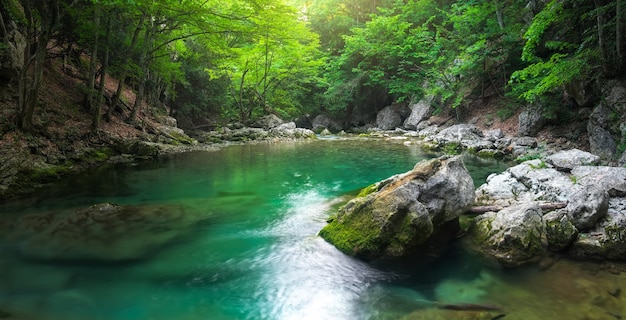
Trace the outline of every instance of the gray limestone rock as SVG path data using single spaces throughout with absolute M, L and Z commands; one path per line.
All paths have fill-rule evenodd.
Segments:
M 546 119 L 543 117 L 542 108 L 540 105 L 536 105 L 528 105 L 520 114 L 518 120 L 518 136 L 534 136 L 542 129 L 546 122 Z
M 599 156 L 604 159 L 613 159 L 615 156 L 617 145 L 615 139 L 611 133 L 603 127 L 595 123 L 590 120 L 587 126 L 587 130 L 589 138 L 590 148 L 593 153 Z
M 431 102 L 432 100 L 432 96 L 423 99 L 416 103 L 411 104 L 409 107 L 411 109 L 411 113 L 408 118 L 404 121 L 403 126 L 405 129 L 412 130 L 417 130 L 417 126 L 425 120 L 431 116 L 432 112 Z
M 489 212 L 475 218 L 474 222 L 469 230 L 470 235 L 483 253 L 508 267 L 515 267 L 538 261 L 544 253 L 541 239 L 544 232 L 544 224 L 542 218 L 542 211 L 536 203 L 530 203 L 511 206 L 497 212 Z
M 273 128 L 274 128 L 284 123 L 284 121 L 277 116 L 273 114 L 269 114 L 261 117 L 254 122 L 251 126 L 251 127 L 256 128 L 262 128 L 267 130 Z
M 608 202 L 609 198 L 608 193 L 604 190 L 592 185 L 588 185 L 571 195 L 567 207 L 567 214 L 572 223 L 578 230 L 583 231 L 591 229 L 599 219 L 607 213 L 608 207 Z
M 338 132 L 343 130 L 343 126 L 340 120 L 336 119 L 324 114 L 320 114 L 315 117 L 312 121 L 312 130 L 315 132 L 320 132 L 324 129 L 327 129 L 332 132 Z
M 405 106 L 399 105 L 392 105 L 384 108 L 377 114 L 376 121 L 376 125 L 379 129 L 384 130 L 392 130 L 402 126 L 404 121 L 411 111 Z
M 562 171 L 570 172 L 574 167 L 581 166 L 598 165 L 600 158 L 597 156 L 588 152 L 585 152 L 578 149 L 569 149 L 571 150 L 562 151 L 549 156 L 546 158 L 546 162 L 555 167 L 557 170 Z

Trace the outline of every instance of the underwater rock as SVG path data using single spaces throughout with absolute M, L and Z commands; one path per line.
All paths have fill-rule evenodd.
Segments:
M 409 256 L 425 248 L 428 243 L 438 246 L 445 245 L 445 235 L 454 236 L 458 227 L 458 218 L 473 202 L 473 182 L 460 157 L 442 157 L 418 163 L 411 171 L 391 177 L 365 189 L 369 192 L 363 192 L 340 209 L 336 217 L 331 220 L 329 224 L 320 231 L 319 235 L 346 254 L 367 260 L 379 258 L 389 258 Z
M 144 259 L 152 254 L 163 245 L 187 233 L 191 226 L 207 217 L 187 212 L 185 207 L 173 205 L 157 205 L 123 206 L 107 203 L 103 203 L 66 213 L 52 213 L 31 215 L 18 220 L 6 230 L 4 236 L 17 243 L 19 253 L 28 258 L 38 260 L 76 260 L 112 262 L 130 261 Z
M 538 261 L 544 253 L 541 240 L 543 232 L 542 209 L 535 203 L 517 205 L 506 208 L 498 212 L 489 212 L 477 217 L 469 230 L 470 235 L 484 254 L 494 258 L 503 265 L 509 267 L 515 267 Z

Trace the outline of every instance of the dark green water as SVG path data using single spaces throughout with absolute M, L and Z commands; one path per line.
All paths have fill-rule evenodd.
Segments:
M 393 141 L 324 139 L 309 142 L 232 146 L 216 152 L 198 152 L 178 155 L 140 166 L 101 170 L 62 181 L 29 197 L 0 205 L 0 228 L 5 228 L 0 244 L 0 318 L 17 319 L 364 319 L 397 319 L 406 316 L 419 320 L 424 300 L 454 302 L 488 302 L 502 293 L 490 293 L 488 288 L 514 287 L 524 285 L 508 275 L 486 269 L 470 256 L 454 250 L 434 264 L 418 270 L 403 268 L 382 270 L 345 256 L 316 236 L 329 214 L 332 200 L 394 174 L 409 170 L 420 160 L 436 156 L 422 152 L 419 146 Z M 28 217 L 63 216 L 75 209 L 101 202 L 170 208 L 184 208 L 184 217 L 173 230 L 100 230 L 99 237 L 110 232 L 111 237 L 95 243 L 88 232 L 69 245 L 58 242 L 57 234 L 45 239 L 35 232 L 30 236 L 15 235 L 15 225 L 27 225 Z M 479 185 L 489 173 L 503 171 L 506 164 L 465 158 L 466 165 Z M 89 258 L 72 251 L 87 250 Z M 43 225 L 55 223 L 34 219 Z

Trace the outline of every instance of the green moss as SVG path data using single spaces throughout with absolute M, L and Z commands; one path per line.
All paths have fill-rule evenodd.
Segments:
M 517 157 L 515 160 L 515 162 L 520 163 L 531 160 L 538 159 L 542 156 L 541 155 L 537 153 L 533 153 L 535 154 L 528 154 L 521 156 Z
M 194 140 L 191 138 L 183 134 L 180 134 L 176 132 L 170 132 L 170 134 L 176 141 L 181 143 L 184 144 L 190 145 L 194 143 Z
M 530 164 L 528 165 L 533 169 L 543 169 L 547 168 L 547 165 L 542 159 L 539 164 L 535 166 L 536 165 Z
M 361 189 L 362 190 L 358 193 L 357 197 L 364 197 L 377 191 L 378 191 L 378 186 L 376 183 Z
M 453 142 L 455 143 L 449 143 L 444 146 L 442 150 L 443 152 L 447 154 L 454 155 L 458 154 L 462 151 L 462 147 L 460 143 L 459 143 Z
M 393 230 L 394 233 L 389 244 L 386 249 L 387 253 L 393 256 L 400 256 L 406 253 L 407 249 L 412 245 L 415 239 L 418 232 L 411 222 L 411 215 L 406 215 L 396 230 Z M 429 233 L 423 232 L 424 235 L 429 235 Z
M 462 231 L 467 232 L 471 226 L 473 222 L 473 217 L 471 217 L 468 215 L 463 215 L 459 216 L 459 224 Z
M 428 152 L 436 152 L 441 150 L 437 144 L 429 143 L 425 143 L 421 145 L 421 147 L 422 149 Z
M 52 181 L 58 179 L 62 175 L 67 173 L 71 171 L 72 167 L 71 163 L 68 162 L 67 164 L 59 165 L 53 165 L 47 166 L 43 168 L 34 168 L 22 173 L 27 181 L 33 181 L 43 182 Z
M 492 159 L 496 158 L 497 150 L 489 149 L 483 149 L 477 152 L 477 156 L 481 158 Z
M 84 153 L 80 158 L 80 160 L 85 162 L 92 163 L 101 163 L 106 161 L 112 156 L 116 153 L 115 152 L 114 150 L 108 147 L 103 147 L 105 148 L 95 149 L 91 149 Z
M 375 255 L 380 252 L 380 226 L 371 219 L 367 219 L 368 211 L 356 210 L 350 214 L 342 214 L 341 210 L 337 218 L 334 219 L 319 232 L 320 236 L 346 254 L 352 256 L 367 258 Z

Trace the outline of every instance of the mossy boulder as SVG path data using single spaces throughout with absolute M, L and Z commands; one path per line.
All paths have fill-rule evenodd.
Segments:
M 367 260 L 382 258 L 399 258 L 418 253 L 432 244 L 432 239 L 441 240 L 441 233 L 448 233 L 450 227 L 454 225 L 458 226 L 458 217 L 471 205 L 473 198 L 473 183 L 460 157 L 443 157 L 418 163 L 410 172 L 397 175 L 370 186 L 358 196 L 339 209 L 337 215 L 318 234 L 346 254 Z
M 544 232 L 544 223 L 542 217 L 542 211 L 538 204 L 533 203 L 510 206 L 498 212 L 489 212 L 475 218 L 473 225 L 469 229 L 470 235 L 482 253 L 507 267 L 515 267 L 538 261 L 543 255 L 544 251 L 541 239 Z

